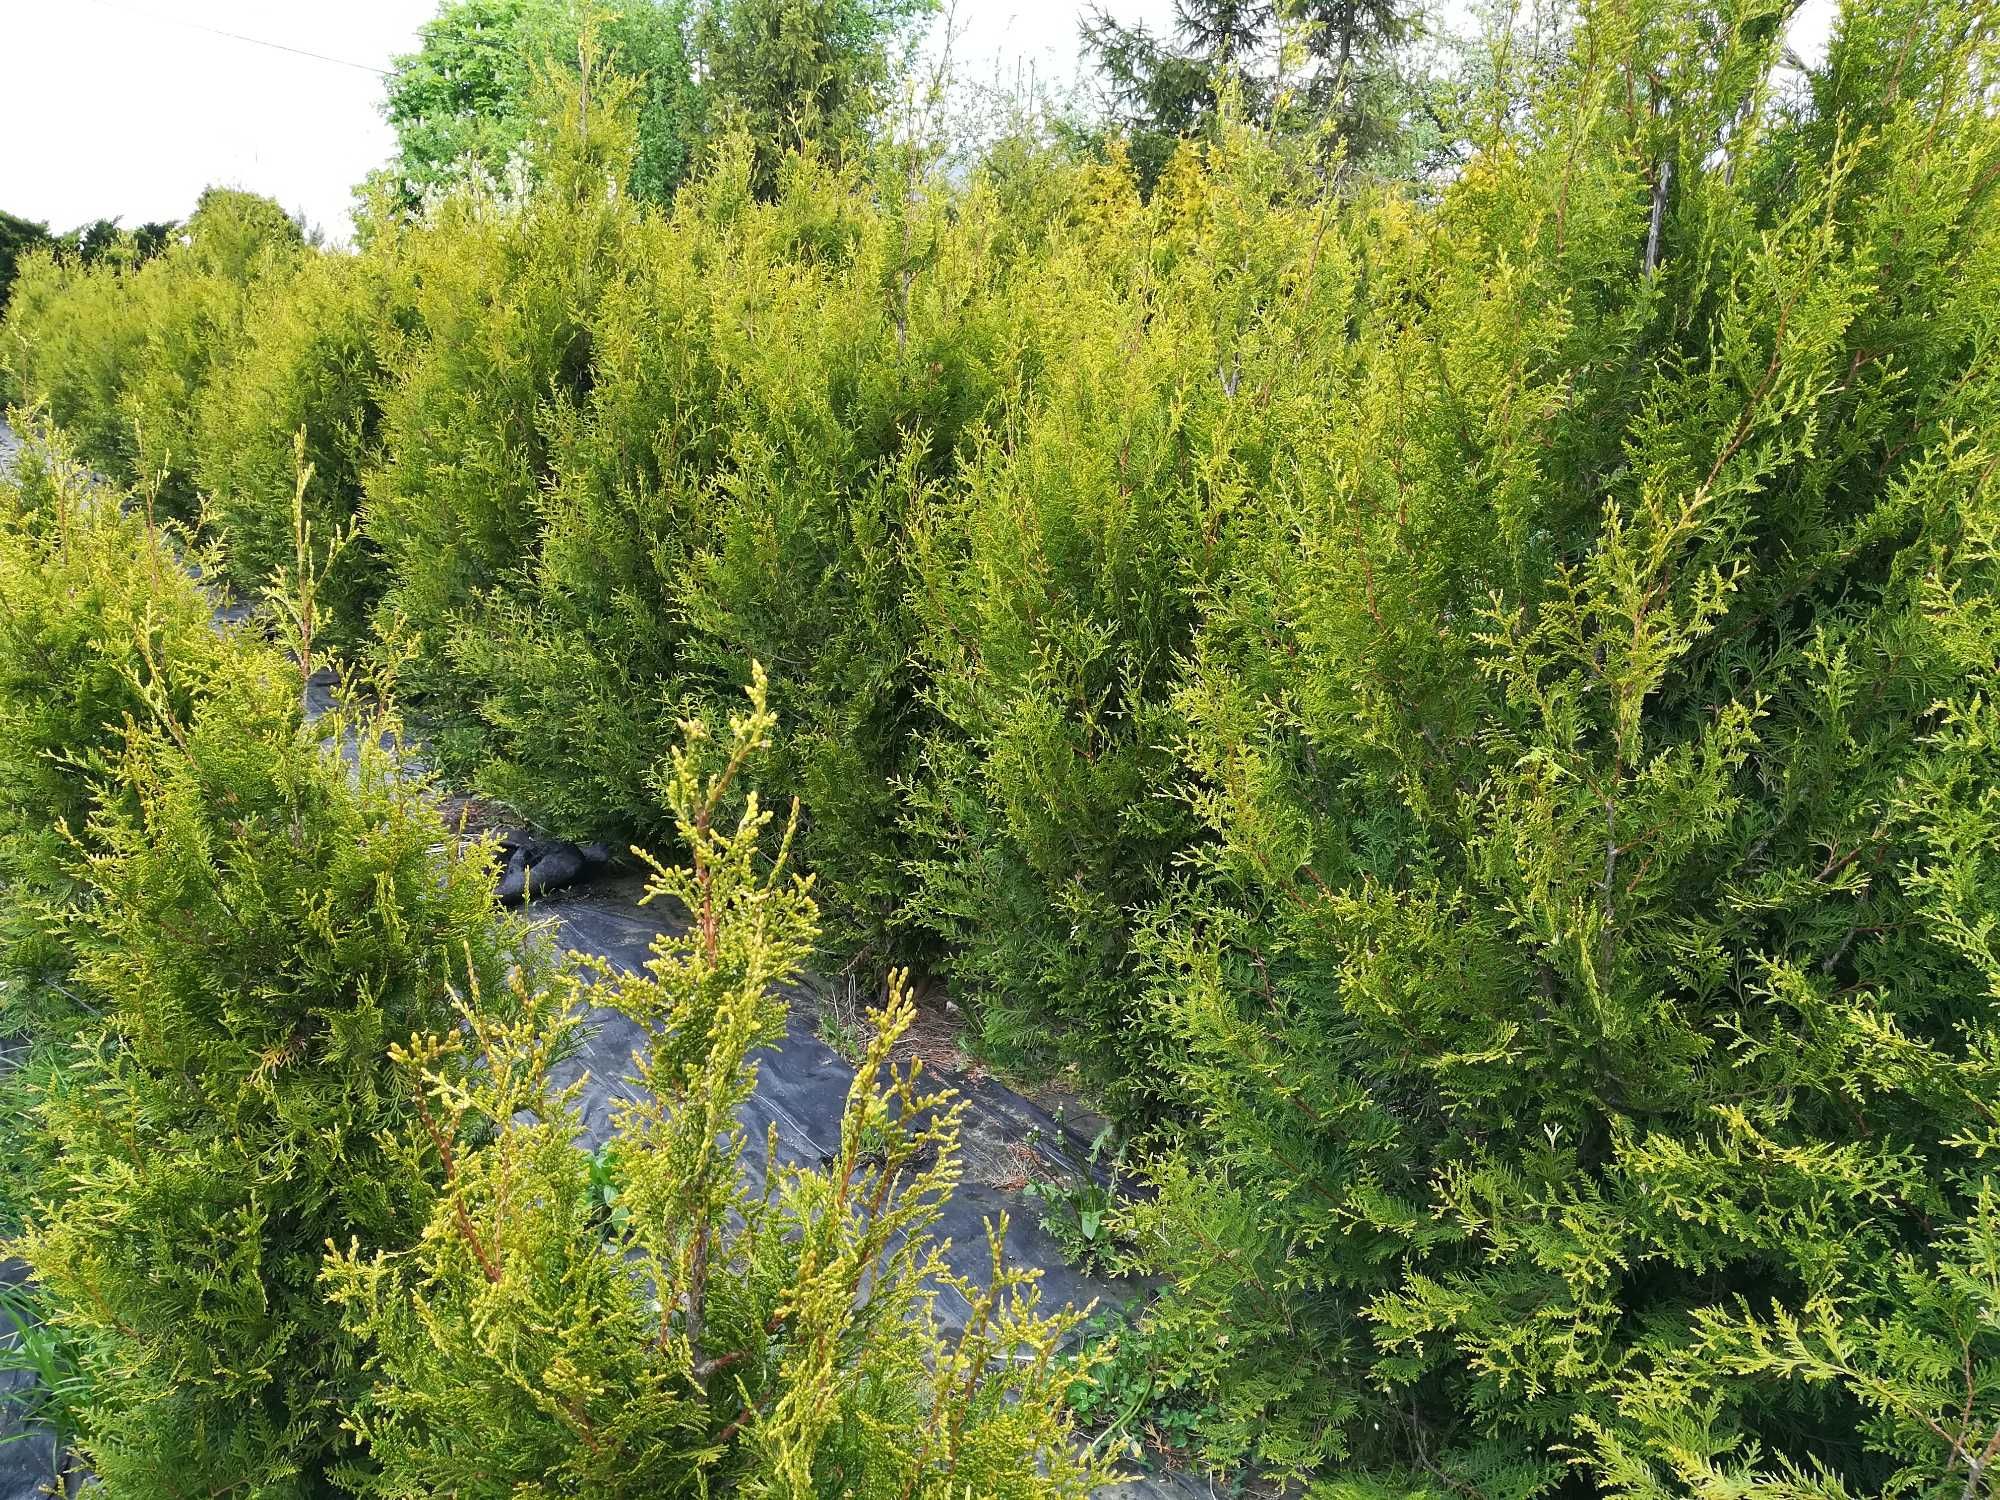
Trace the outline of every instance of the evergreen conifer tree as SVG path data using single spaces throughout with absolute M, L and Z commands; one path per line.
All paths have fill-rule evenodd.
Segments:
M 378 1347 L 375 1393 L 353 1424 L 382 1467 L 365 1492 L 396 1497 L 586 1493 L 598 1497 L 712 1494 L 1081 1497 L 1102 1473 L 1076 1454 L 1064 1396 L 1085 1373 L 1054 1358 L 1076 1315 L 1039 1316 L 1033 1275 L 1000 1264 L 985 1289 L 954 1281 L 925 1232 L 955 1181 L 959 1106 L 924 1097 L 915 1067 L 895 1069 L 890 1056 L 913 1011 L 899 981 L 879 1015 L 829 1163 L 788 1164 L 771 1136 L 757 1161 L 738 1114 L 756 1081 L 755 1050 L 783 1034 L 782 994 L 814 942 L 811 882 L 787 870 L 793 819 L 767 865 L 762 837 L 772 814 L 736 782 L 766 746 L 774 722 L 759 669 L 721 747 L 701 720 L 689 720 L 664 786 L 690 862 L 655 866 L 648 899 L 676 902 L 688 914 L 685 931 L 658 941 L 644 971 L 605 978 L 596 998 L 646 1024 L 653 1041 L 633 1060 L 632 1093 L 616 1114 L 609 1192 L 600 1186 L 568 1108 L 579 1084 L 556 1088 L 550 1074 L 575 1023 L 569 991 L 542 992 L 517 1021 L 496 1021 L 468 1008 L 458 1029 L 419 1035 L 397 1053 L 427 1100 L 423 1117 L 448 1174 L 420 1244 L 399 1254 L 344 1250 L 325 1273 L 352 1330 Z M 962 1330 L 941 1329 L 933 1303 L 941 1283 L 960 1286 L 972 1310 Z
M 318 1270 L 329 1240 L 398 1247 L 422 1226 L 439 1163 L 390 1149 L 415 1102 L 388 1058 L 390 1038 L 449 1017 L 454 991 L 506 998 L 503 971 L 521 961 L 517 935 L 495 909 L 487 860 L 439 855 L 448 838 L 423 786 L 382 741 L 394 723 L 358 706 L 302 723 L 304 650 L 289 658 L 242 628 L 219 631 L 178 550 L 70 467 L 24 486 L 47 501 L 0 535 L 10 649 L 4 725 L 12 788 L 6 832 L 10 897 L 36 903 L 53 957 L 9 975 L 10 1000 L 57 981 L 74 1004 L 67 1031 L 32 1075 L 38 1166 L 20 1250 L 49 1299 L 86 1382 L 77 1440 L 108 1495 L 148 1497 L 220 1492 L 278 1497 L 331 1495 L 336 1471 L 359 1462 L 340 1421 L 357 1388 L 359 1352 L 319 1293 Z M 311 640 L 310 581 L 301 581 L 300 643 Z
M 90 890 L 77 868 L 77 850 L 91 848 L 91 816 L 123 750 L 126 725 L 147 723 L 156 709 L 185 717 L 221 680 L 241 670 L 245 642 L 211 630 L 213 603 L 187 573 L 188 564 L 208 561 L 175 525 L 152 528 L 120 492 L 99 484 L 78 462 L 61 431 L 36 422 L 28 427 L 14 474 L 0 477 L 0 878 L 9 894 L 0 918 L 0 967 L 14 1029 L 37 1042 L 59 1040 L 79 1013 L 59 989 L 74 961 L 63 934 Z
M 1389 142 L 1398 128 L 1399 98 L 1387 63 L 1392 49 L 1412 35 L 1414 11 L 1394 0 L 1176 0 L 1170 36 L 1158 36 L 1143 22 L 1126 24 L 1101 5 L 1094 8 L 1082 29 L 1085 48 L 1103 75 L 1115 125 L 1124 132 L 1139 183 L 1149 193 L 1182 141 L 1213 140 L 1227 106 L 1239 117 L 1289 134 L 1322 135 L 1341 144 L 1349 160 L 1362 160 Z
M 1396 209 L 1353 262 L 1390 312 L 1352 344 L 1259 548 L 1208 602 L 1181 694 L 1190 800 L 1214 835 L 1141 942 L 1185 1052 L 1197 1122 L 1129 1226 L 1177 1281 L 1152 1330 L 1211 1404 L 1212 1441 L 1286 1473 L 1368 1474 L 1331 1493 L 1554 1493 L 1576 1469 L 1629 1493 L 1983 1493 L 1995 1327 L 1979 1306 L 1992 1057 L 1991 563 L 1994 277 L 1992 10 L 1851 5 L 1806 98 L 1777 87 L 1781 11 L 1595 7 L 1525 139 L 1502 123 L 1414 238 Z

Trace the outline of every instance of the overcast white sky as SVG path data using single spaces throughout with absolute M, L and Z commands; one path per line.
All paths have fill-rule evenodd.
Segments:
M 389 59 L 413 48 L 417 27 L 437 10 L 437 0 L 0 0 L 0 208 L 64 230 L 100 216 L 119 216 L 126 225 L 185 217 L 202 188 L 214 183 L 266 192 L 340 239 L 349 233 L 350 188 L 389 156 L 394 141 L 377 108 Z M 1030 63 L 1044 81 L 1069 76 L 1077 53 L 1077 22 L 1086 0 L 960 0 L 956 17 L 964 29 L 955 53 L 965 70 L 981 78 Z M 1793 35 L 1810 49 L 1822 39 L 1833 0 L 1811 0 Z M 1171 14 L 1171 0 L 1109 0 L 1114 15 L 1159 23 Z
M 267 193 L 341 239 L 349 230 L 350 188 L 389 156 L 394 141 L 379 112 L 381 74 L 395 55 L 413 49 L 417 27 L 437 11 L 437 0 L 0 0 L 0 208 L 65 229 L 100 216 L 121 216 L 125 224 L 184 218 L 202 188 L 214 182 Z M 1042 76 L 1068 68 L 1076 52 L 1076 24 L 1084 0 L 962 0 L 958 17 L 967 30 L 957 55 L 986 75 L 999 57 L 1037 57 Z M 1158 20 L 1170 14 L 1170 0 L 1113 0 L 1113 13 Z M 309 58 L 260 41 L 321 55 Z

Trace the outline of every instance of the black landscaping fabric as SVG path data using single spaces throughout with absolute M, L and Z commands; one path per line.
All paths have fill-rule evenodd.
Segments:
M 1018 1175 L 1031 1156 L 1039 1175 L 1056 1176 L 1088 1160 L 1087 1144 L 1024 1097 L 987 1079 L 969 1088 L 961 1078 L 927 1067 L 931 1089 L 952 1089 L 967 1098 L 961 1146 L 967 1177 L 945 1205 L 934 1234 L 951 1242 L 946 1260 L 952 1271 L 980 1287 L 992 1280 L 986 1225 L 1006 1216 L 1006 1252 L 1011 1263 L 1040 1267 L 1044 1308 L 1110 1306 L 1127 1301 L 1135 1289 L 1126 1284 L 1086 1276 L 1063 1261 L 1058 1245 L 1040 1226 L 1034 1204 L 1017 1191 L 992 1184 Z M 813 1032 L 817 995 L 810 981 L 793 989 L 785 1039 L 753 1055 L 757 1071 L 755 1090 L 742 1116 L 754 1148 L 747 1154 L 746 1169 L 762 1174 L 761 1143 L 774 1125 L 783 1162 L 816 1167 L 833 1156 L 855 1069 Z M 552 895 L 529 906 L 531 914 L 548 918 L 555 939 L 568 949 L 631 971 L 643 966 L 655 937 L 678 930 L 679 918 L 653 905 L 638 905 L 641 882 L 630 876 Z M 593 1149 L 609 1139 L 615 1103 L 630 1093 L 631 1058 L 648 1040 L 641 1028 L 618 1012 L 593 1007 L 586 1017 L 584 1045 L 561 1081 L 588 1074 L 580 1099 L 582 1135 Z M 938 1308 L 947 1325 L 958 1326 L 969 1309 L 960 1293 L 946 1287 Z
M 32 1371 L 0 1371 L 0 1496 L 7 1500 L 29 1500 L 52 1493 L 56 1477 L 55 1433 L 44 1424 L 33 1424 L 24 1430 L 23 1414 L 34 1402 L 38 1380 Z M 17 1259 L 0 1260 L 0 1286 L 14 1287 L 26 1276 L 26 1267 Z M 5 429 L 0 427 L 0 458 L 5 458 Z M 0 1318 L 0 1336 L 11 1332 L 11 1324 Z

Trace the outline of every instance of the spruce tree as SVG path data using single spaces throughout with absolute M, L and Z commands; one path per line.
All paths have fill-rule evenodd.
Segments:
M 1417 18 L 1411 8 L 1392 0 L 1176 0 L 1170 35 L 1159 36 L 1143 23 L 1124 24 L 1103 6 L 1095 7 L 1083 27 L 1084 46 L 1103 76 L 1114 126 L 1123 132 L 1141 187 L 1149 193 L 1182 141 L 1213 140 L 1227 113 L 1283 133 L 1338 142 L 1350 162 L 1369 158 L 1393 142 L 1400 127 L 1401 99 L 1391 63 L 1394 49 L 1413 35 Z

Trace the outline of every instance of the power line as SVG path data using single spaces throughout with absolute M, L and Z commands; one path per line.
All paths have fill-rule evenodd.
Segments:
M 110 0 L 92 0 L 97 4 L 124 14 L 217 36 L 239 42 L 368 72 L 381 76 L 390 76 L 390 70 L 372 65 L 321 53 L 287 44 L 250 36 L 168 14 L 134 11 L 128 7 L 112 4 Z

